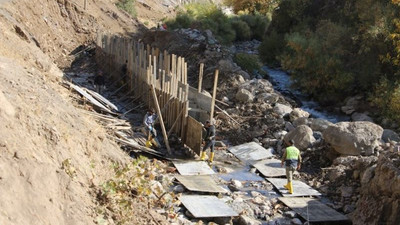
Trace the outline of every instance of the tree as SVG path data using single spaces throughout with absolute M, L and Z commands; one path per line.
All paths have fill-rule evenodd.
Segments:
M 269 12 L 276 6 L 279 1 L 280 0 L 225 0 L 225 4 L 233 8 L 233 9 L 235 13 L 244 12 L 255 15 L 257 12 L 262 14 L 265 15 Z

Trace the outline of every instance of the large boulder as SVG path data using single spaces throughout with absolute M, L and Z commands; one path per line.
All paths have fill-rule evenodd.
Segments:
M 341 122 L 330 126 L 323 131 L 323 136 L 326 142 L 330 144 L 338 153 L 345 155 L 359 155 L 362 153 L 369 155 L 373 154 L 375 148 L 379 146 L 380 142 L 383 132 L 383 128 L 376 124 L 370 122 L 364 121 L 358 122 Z
M 239 89 L 239 90 L 236 94 L 235 98 L 240 102 L 245 102 L 243 103 L 252 102 L 254 100 L 254 96 L 251 92 L 247 90 L 242 88 L 243 89 Z
M 289 140 L 293 140 L 295 142 L 295 146 L 301 150 L 305 150 L 306 149 L 313 144 L 316 140 L 313 135 L 313 132 L 311 128 L 305 125 L 300 125 L 285 135 L 284 140 L 288 144 Z
M 384 129 L 383 132 L 382 136 L 382 140 L 385 142 L 393 141 L 398 142 L 400 142 L 400 138 L 399 134 L 398 134 L 392 130 L 388 129 Z
M 281 117 L 287 116 L 286 115 L 291 113 L 293 109 L 289 106 L 278 103 L 274 106 L 273 111 Z
M 326 120 L 317 118 L 318 119 L 313 119 L 311 122 L 310 126 L 313 131 L 317 131 L 322 132 L 330 126 L 334 124 Z
M 304 117 L 308 118 L 310 115 L 311 114 L 306 111 L 305 111 L 300 108 L 296 108 L 290 113 L 289 117 L 291 122 L 292 121 L 293 121 L 299 118 Z

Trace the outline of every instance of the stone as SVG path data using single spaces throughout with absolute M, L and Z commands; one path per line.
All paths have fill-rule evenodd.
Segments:
M 224 142 L 220 141 L 215 141 L 215 147 L 226 147 L 226 144 Z
M 283 137 L 289 132 L 285 131 L 276 131 L 278 132 L 274 132 L 273 135 L 276 139 L 282 139 L 282 137 Z
M 305 125 L 310 126 L 311 122 L 312 124 L 313 118 L 310 118 L 302 117 L 297 119 L 293 121 L 292 122 L 293 126 L 296 127 L 301 125 Z
M 374 153 L 374 149 L 380 145 L 380 141 L 383 133 L 383 128 L 373 123 L 365 121 L 360 121 L 358 122 L 341 122 L 334 125 L 329 126 L 326 130 L 323 131 L 323 136 L 326 142 L 330 144 L 336 152 L 345 155 L 359 155 L 362 153 L 366 155 L 370 155 Z
M 360 113 L 356 112 L 352 114 L 351 117 L 352 121 L 366 121 L 373 122 L 373 119 L 371 117 L 366 114 L 368 113 Z
M 237 223 L 234 224 L 241 225 L 259 225 L 263 224 L 261 222 L 246 215 L 241 215 L 239 218 Z
M 262 195 L 260 192 L 255 191 L 251 191 L 250 194 L 252 197 L 256 197 Z
M 175 185 L 177 186 L 173 187 L 173 191 L 176 193 L 183 193 L 185 190 L 184 186 L 183 186 L 179 184 L 180 185 Z
M 312 119 L 310 122 L 310 127 L 313 131 L 317 131 L 322 132 L 326 129 L 331 125 L 333 125 L 334 124 L 326 120 L 317 118 L 318 119 Z
M 400 142 L 400 137 L 397 133 L 392 130 L 388 129 L 384 129 L 383 132 L 382 136 L 382 140 L 385 142 L 393 141 L 398 142 Z
M 295 128 L 292 123 L 287 121 L 286 123 L 285 121 L 285 130 L 289 132 L 295 129 Z
M 348 214 L 354 211 L 355 209 L 355 205 L 351 204 L 352 205 L 345 205 L 343 208 L 343 212 L 346 214 Z
M 302 125 L 297 127 L 293 130 L 285 135 L 284 138 L 285 143 L 289 143 L 289 140 L 293 140 L 295 143 L 294 145 L 301 150 L 305 150 L 306 149 L 310 146 L 316 141 L 313 135 L 313 132 L 310 127 L 309 127 L 305 125 Z
M 286 216 L 291 218 L 295 218 L 297 213 L 294 211 L 287 211 L 283 213 L 285 217 Z
M 237 101 L 238 100 L 240 102 L 246 103 L 248 102 L 252 102 L 254 99 L 254 95 L 249 91 L 245 89 L 238 89 L 240 90 L 236 93 L 235 97 Z
M 341 196 L 344 198 L 350 198 L 353 194 L 353 188 L 349 186 L 345 186 L 347 187 L 342 187 L 340 188 Z
M 363 97 L 361 96 L 353 96 L 355 97 L 351 97 L 344 101 L 347 103 L 345 105 L 341 107 L 342 112 L 343 112 L 348 115 L 350 115 L 354 112 L 359 108 L 360 102 L 361 101 Z
M 292 223 L 290 224 L 297 225 L 302 225 L 303 224 L 301 220 L 297 218 L 293 218 L 290 222 Z
M 267 103 L 272 104 L 276 103 L 279 99 L 280 97 L 278 94 L 274 93 L 262 93 L 258 95 L 257 98 L 259 102 L 263 102 Z
M 274 105 L 273 111 L 277 114 L 281 117 L 281 118 L 291 113 L 292 112 L 292 108 L 289 106 L 278 103 Z
M 233 191 L 240 191 L 240 190 L 243 186 L 243 185 L 240 181 L 236 180 L 234 180 L 232 179 L 230 184 L 228 186 L 229 189 Z
M 370 167 L 366 170 L 365 171 L 362 175 L 361 180 L 361 184 L 365 185 L 369 183 L 374 176 L 375 174 L 375 170 L 377 166 L 378 165 L 374 165 Z
M 303 117 L 308 118 L 310 115 L 311 114 L 305 111 L 300 108 L 294 108 L 292 112 L 289 115 L 290 121 L 293 121 L 299 118 Z

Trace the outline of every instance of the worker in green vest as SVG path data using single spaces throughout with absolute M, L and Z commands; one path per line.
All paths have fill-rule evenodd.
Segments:
M 293 194 L 293 186 L 292 184 L 293 174 L 296 169 L 299 170 L 301 166 L 301 161 L 302 161 L 299 149 L 294 146 L 294 142 L 293 140 L 289 140 L 289 147 L 286 148 L 282 157 L 281 164 L 282 168 L 285 162 L 286 170 L 287 184 L 283 186 L 288 190 L 290 194 Z

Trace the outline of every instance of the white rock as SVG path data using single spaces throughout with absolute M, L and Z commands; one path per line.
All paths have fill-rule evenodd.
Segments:
M 274 106 L 273 111 L 278 114 L 281 118 L 288 114 L 290 114 L 292 112 L 292 108 L 289 106 L 278 103 Z
M 373 123 L 365 121 L 361 121 L 359 122 L 341 122 L 330 126 L 323 132 L 323 136 L 326 142 L 330 144 L 338 153 L 346 155 L 359 155 L 362 153 L 369 155 L 373 154 L 375 148 L 379 146 L 383 131 L 382 127 Z
M 309 127 L 305 125 L 303 125 L 296 127 L 296 128 L 287 134 L 285 135 L 284 140 L 287 144 L 291 140 L 293 140 L 295 142 L 295 146 L 301 150 L 305 150 L 306 149 L 310 146 L 316 141 L 313 135 L 313 131 Z
M 248 102 L 252 102 L 254 99 L 254 95 L 249 91 L 245 89 L 238 89 L 240 90 L 236 93 L 235 97 L 237 101 L 238 100 L 240 102 L 244 102 L 244 103 Z
M 290 121 L 293 121 L 299 118 L 303 117 L 308 118 L 310 115 L 311 114 L 305 111 L 300 108 L 295 108 L 289 115 Z

